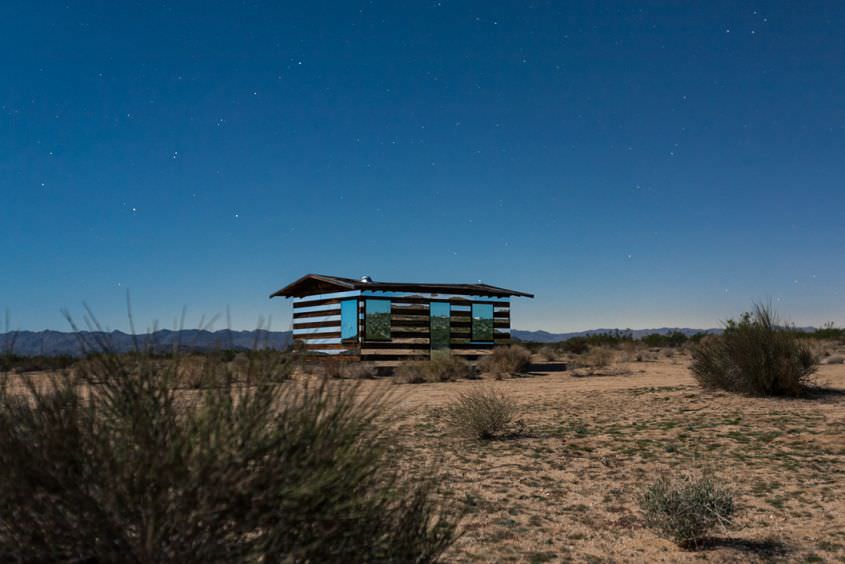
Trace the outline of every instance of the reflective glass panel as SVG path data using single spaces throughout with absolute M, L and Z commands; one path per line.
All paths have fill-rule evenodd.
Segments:
M 472 341 L 494 341 L 493 313 L 494 309 L 492 304 L 472 304 Z
M 341 339 L 353 339 L 357 337 L 358 333 L 358 300 L 347 300 L 342 302 L 341 303 Z
M 365 307 L 365 335 L 367 340 L 390 340 L 391 312 L 391 302 L 388 300 L 371 300 L 367 299 Z
M 430 339 L 432 351 L 448 349 L 450 344 L 450 304 L 446 302 L 432 302 L 430 305 Z

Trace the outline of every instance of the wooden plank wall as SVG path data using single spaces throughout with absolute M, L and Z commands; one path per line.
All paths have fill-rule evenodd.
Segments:
M 357 299 L 358 295 L 348 296 L 339 294 L 315 299 L 306 299 L 295 301 L 293 305 L 293 335 L 295 346 L 299 346 L 302 350 L 315 356 L 344 360 L 359 360 L 357 341 L 347 342 L 341 342 L 341 302 L 350 299 Z
M 294 303 L 293 326 L 295 341 L 307 351 L 322 359 L 345 361 L 362 360 L 386 367 L 393 366 L 412 360 L 426 360 L 430 358 L 430 326 L 429 309 L 431 301 L 450 302 L 451 353 L 473 362 L 492 351 L 494 347 L 510 343 L 510 312 L 509 301 L 470 300 L 459 298 L 442 299 L 419 296 L 395 297 L 383 298 L 391 300 L 391 341 L 366 341 L 365 336 L 364 303 L 368 296 L 329 296 L 314 300 L 302 300 Z M 495 341 L 491 343 L 471 343 L 471 303 L 491 303 L 494 307 L 494 321 Z M 359 339 L 343 343 L 340 338 L 341 320 L 340 303 L 347 299 L 358 299 L 359 321 Z

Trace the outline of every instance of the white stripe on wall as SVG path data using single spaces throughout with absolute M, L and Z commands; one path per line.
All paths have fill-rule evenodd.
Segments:
M 307 337 L 302 339 L 304 343 L 309 345 L 316 344 L 340 344 L 343 340 L 340 338 L 322 338 L 324 339 Z
M 322 304 L 324 305 L 311 306 L 293 309 L 293 313 L 302 313 L 322 311 L 332 310 L 336 310 L 340 308 L 340 304 Z
M 331 315 L 329 316 L 312 317 L 304 318 L 298 318 L 294 319 L 294 324 L 301 323 L 324 322 L 329 321 L 341 321 L 341 315 Z
M 297 329 L 292 330 L 294 336 L 306 335 L 324 333 L 336 332 L 340 330 L 340 325 L 336 326 L 315 328 Z
M 361 294 L 361 290 L 349 290 L 351 291 L 338 292 L 323 294 L 312 295 L 299 298 L 293 298 L 293 302 L 298 303 L 304 303 L 324 299 L 330 299 L 357 296 Z

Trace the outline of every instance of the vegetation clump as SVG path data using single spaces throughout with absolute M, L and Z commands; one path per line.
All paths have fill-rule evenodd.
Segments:
M 519 374 L 525 372 L 531 364 L 531 352 L 526 348 L 520 345 L 512 345 L 508 346 L 496 347 L 491 354 L 483 357 L 479 362 L 479 369 L 483 372 L 490 373 L 499 376 L 505 376 Z
M 397 379 L 403 383 L 444 382 L 470 378 L 474 375 L 474 368 L 466 361 L 458 357 L 445 352 L 441 354 L 436 354 L 428 361 L 413 361 L 403 363 L 397 367 L 394 373 Z
M 458 433 L 469 438 L 481 440 L 490 440 L 501 436 L 507 429 L 516 414 L 516 403 L 491 389 L 476 388 L 471 391 L 460 395 L 446 410 L 446 421 Z
M 280 380 L 271 365 L 259 362 L 233 370 L 231 362 L 204 363 L 196 389 L 181 389 L 178 364 L 138 355 L 100 354 L 64 374 L 6 377 L 0 387 L 0 560 L 27 562 L 82 561 L 98 562 L 349 561 L 433 562 L 455 539 L 458 514 L 436 500 L 433 480 L 410 480 L 395 458 L 395 448 L 380 422 L 386 407 L 383 392 L 363 394 L 357 386 Z
M 377 368 L 370 363 L 351 361 L 345 361 L 338 359 L 324 361 L 308 368 L 314 373 L 325 378 L 336 379 L 375 379 L 378 375 Z
M 663 536 L 668 538 L 683 548 L 697 548 L 713 532 L 714 528 L 731 526 L 735 508 L 732 494 L 709 477 L 697 478 L 688 474 L 676 480 L 671 480 L 663 477 L 648 486 L 640 500 L 640 505 L 645 517 L 647 525 Z
M 744 313 L 738 321 L 732 320 L 728 321 L 722 335 L 709 337 L 701 341 L 692 351 L 693 359 L 691 367 L 694 376 L 703 387 L 760 396 L 798 396 L 805 389 L 816 366 L 816 361 L 810 349 L 793 328 L 782 325 L 770 305 L 755 304 L 753 311 Z

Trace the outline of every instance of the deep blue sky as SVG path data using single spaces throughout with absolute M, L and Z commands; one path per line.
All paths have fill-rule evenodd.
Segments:
M 3 2 L 0 6 L 0 256 L 0 306 L 9 307 L 15 329 L 67 328 L 58 311 L 87 301 L 110 328 L 126 328 L 125 295 L 129 287 L 140 326 L 157 319 L 167 327 L 186 305 L 189 325 L 230 306 L 234 328 L 251 328 L 262 314 L 287 329 L 289 304 L 266 296 L 306 272 L 416 281 L 484 282 L 536 293 L 536 300 L 517 300 L 513 322 L 517 328 L 567 330 L 600 327 L 713 326 L 759 299 L 771 298 L 795 323 L 845 322 L 845 3 L 839 2 L 470 2 L 418 2 Z

